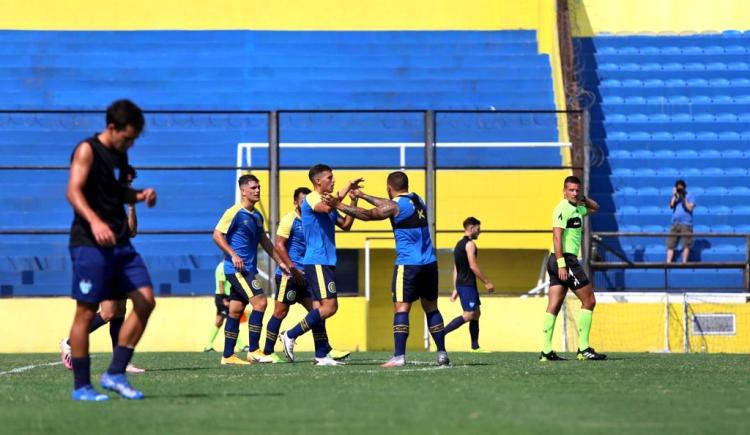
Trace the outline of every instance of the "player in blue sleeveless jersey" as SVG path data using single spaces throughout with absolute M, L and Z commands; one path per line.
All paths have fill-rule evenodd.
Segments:
M 409 334 L 409 313 L 412 303 L 420 300 L 427 318 L 428 327 L 437 348 L 437 361 L 439 365 L 449 365 L 449 359 L 444 344 L 444 329 L 443 318 L 437 307 L 438 289 L 438 275 L 437 260 L 429 232 L 426 207 L 422 200 L 417 194 L 409 192 L 408 176 L 403 172 L 397 171 L 390 174 L 387 179 L 387 190 L 389 199 L 379 198 L 366 194 L 360 190 L 355 190 L 354 195 L 363 199 L 376 207 L 369 209 L 365 209 L 351 205 L 345 205 L 333 198 L 328 203 L 350 216 L 366 221 L 390 219 L 396 244 L 396 261 L 392 282 L 392 296 L 395 311 L 393 326 L 395 349 L 394 356 L 381 366 L 386 367 L 397 367 L 405 365 L 406 342 Z
M 106 115 L 106 129 L 79 143 L 72 154 L 67 192 L 67 197 L 74 210 L 74 219 L 71 227 L 69 244 L 73 271 L 72 297 L 76 300 L 76 311 L 70 333 L 71 359 L 74 375 L 74 389 L 71 396 L 75 400 L 100 401 L 109 398 L 94 389 L 90 382 L 89 332 L 98 307 L 102 301 L 120 299 L 125 295 L 133 301 L 133 312 L 126 318 L 118 335 L 111 364 L 100 380 L 101 387 L 116 392 L 126 399 L 141 399 L 144 395 L 130 385 L 125 371 L 155 306 L 152 284 L 145 264 L 130 242 L 130 231 L 124 205 L 143 201 L 150 207 L 155 205 L 157 197 L 154 189 L 135 190 L 127 185 L 128 151 L 142 131 L 145 121 L 141 109 L 129 100 L 118 100 L 108 107 Z

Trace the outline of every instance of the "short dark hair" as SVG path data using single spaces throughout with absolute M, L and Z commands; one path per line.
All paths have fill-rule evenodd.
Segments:
M 321 163 L 313 166 L 309 171 L 308 176 L 311 182 L 314 182 L 315 177 L 316 177 L 321 173 L 328 171 L 332 171 L 332 168 L 327 165 Z
M 569 183 L 581 185 L 581 182 L 579 178 L 575 176 L 569 176 L 565 178 L 564 182 L 564 186 Z
M 675 184 L 675 186 L 676 188 L 680 186 L 680 185 L 684 188 L 686 188 L 687 187 L 686 182 L 682 179 L 678 179 Z
M 240 187 L 249 183 L 253 181 L 257 183 L 259 183 L 259 179 L 254 175 L 250 174 L 243 174 L 238 180 L 238 184 Z
M 405 172 L 400 171 L 396 171 L 389 174 L 387 178 L 387 184 L 391 186 L 395 189 L 400 191 L 404 191 L 409 189 L 408 177 Z
M 293 200 L 296 201 L 300 193 L 307 195 L 307 194 L 311 193 L 311 190 L 309 188 L 305 187 L 299 187 L 294 190 Z
M 126 99 L 121 99 L 113 102 L 106 110 L 106 121 L 107 125 L 113 124 L 116 131 L 120 131 L 124 130 L 129 125 L 139 133 L 142 131 L 145 124 L 145 120 L 142 110 L 135 104 L 131 101 Z
M 128 165 L 126 169 L 126 174 L 127 176 L 131 176 L 134 180 L 137 176 L 137 173 L 135 168 L 133 166 L 129 165 Z
M 472 216 L 470 216 L 463 221 L 463 228 L 466 229 L 471 225 L 481 225 L 481 223 L 479 220 Z

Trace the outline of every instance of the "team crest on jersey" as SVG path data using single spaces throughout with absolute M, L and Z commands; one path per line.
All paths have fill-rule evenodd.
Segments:
M 244 221 L 243 219 L 243 225 L 247 226 L 249 224 L 249 220 L 245 219 Z
M 251 283 L 252 287 L 257 290 L 261 289 L 261 283 L 258 279 L 254 279 Z
M 114 171 L 114 175 L 115 179 L 119 181 L 120 179 L 121 171 L 119 167 L 115 167 L 113 173 Z
M 287 300 L 293 301 L 296 300 L 296 292 L 293 290 L 291 290 L 286 293 Z
M 334 281 L 332 281 L 328 283 L 327 288 L 329 292 L 335 294 L 336 292 L 336 285 Z
M 92 287 L 92 285 L 91 281 L 87 280 L 83 280 L 79 281 L 79 288 L 82 294 L 87 295 L 90 291 Z

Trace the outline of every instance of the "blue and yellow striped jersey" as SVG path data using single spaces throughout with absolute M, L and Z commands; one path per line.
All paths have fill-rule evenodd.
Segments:
M 253 274 L 257 274 L 257 247 L 264 232 L 263 223 L 263 217 L 257 210 L 249 211 L 240 204 L 236 204 L 225 211 L 215 228 L 217 230 L 226 236 L 227 241 L 232 248 L 243 261 L 245 270 Z M 233 274 L 237 272 L 229 256 L 225 255 L 224 262 L 224 270 L 225 274 Z
M 421 198 L 415 193 L 401 195 L 395 200 L 399 207 L 399 213 L 391 219 L 396 245 L 396 265 L 423 265 L 432 263 L 437 261 L 436 254 L 430 236 L 425 205 Z
M 301 217 L 294 210 L 283 216 L 279 224 L 277 231 L 277 235 L 286 238 L 285 246 L 290 259 L 299 270 L 303 270 L 303 265 L 302 261 L 305 254 L 306 246 Z M 276 275 L 282 275 L 281 269 L 277 266 L 276 271 Z
M 336 222 L 339 216 L 336 210 L 326 213 L 318 213 L 314 211 L 314 207 L 322 201 L 320 194 L 314 191 L 306 196 L 301 208 L 303 232 L 306 243 L 306 247 L 305 254 L 302 261 L 304 265 L 320 265 L 335 266 L 337 262 L 335 240 L 335 228 Z

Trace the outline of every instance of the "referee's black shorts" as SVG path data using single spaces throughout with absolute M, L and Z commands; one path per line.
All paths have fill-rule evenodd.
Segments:
M 568 280 L 563 282 L 559 279 L 557 261 L 553 252 L 549 257 L 547 265 L 547 269 L 550 280 L 550 286 L 554 286 L 561 285 L 567 289 L 576 290 L 584 287 L 591 282 L 585 273 L 581 265 L 576 256 L 566 253 L 563 255 L 568 269 Z

